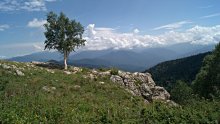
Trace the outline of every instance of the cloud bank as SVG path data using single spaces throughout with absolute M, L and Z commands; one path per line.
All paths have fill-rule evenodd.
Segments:
M 137 29 L 130 33 L 121 33 L 116 30 L 108 28 L 102 28 L 102 30 L 99 29 L 101 28 L 95 27 L 95 24 L 89 24 L 86 29 L 85 32 L 84 37 L 87 41 L 85 46 L 84 49 L 93 50 L 114 49 L 127 49 L 140 48 L 144 48 L 162 46 L 170 45 L 174 44 L 179 43 L 189 42 L 193 44 L 200 44 L 204 45 L 209 44 L 215 44 L 219 42 L 220 40 L 220 25 L 218 25 L 211 27 L 195 26 L 191 28 L 181 32 L 175 31 L 168 31 L 162 34 L 158 35 L 142 35 L 138 34 L 139 30 Z
M 193 44 L 200 44 L 204 45 L 209 44 L 215 44 L 219 42 L 220 40 L 220 25 L 212 26 L 214 27 L 195 26 L 191 28 L 181 32 L 173 31 L 169 31 L 159 35 L 145 35 L 139 34 L 140 29 L 135 29 L 135 30 L 129 33 L 123 33 L 119 32 L 115 29 L 111 28 L 100 27 L 96 27 L 95 24 L 89 24 L 86 28 L 84 33 L 83 38 L 87 40 L 86 44 L 83 48 L 78 50 L 94 50 L 117 49 L 127 49 L 142 48 L 161 47 L 178 43 L 182 43 L 187 42 Z M 6 55 L 0 55 L 0 56 L 4 56 L 11 57 L 11 55 L 17 56 L 18 55 L 22 55 L 30 53 L 42 51 L 44 50 L 44 46 L 43 41 L 39 42 L 34 42 L 30 43 L 30 42 L 14 44 L 2 45 L 0 47 L 0 53 L 9 53 Z

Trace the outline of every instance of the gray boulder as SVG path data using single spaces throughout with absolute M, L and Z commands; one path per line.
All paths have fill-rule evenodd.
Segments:
M 120 76 L 116 75 L 112 75 L 110 78 L 111 81 L 118 84 L 122 86 L 124 86 L 124 84 L 123 80 Z
M 17 77 L 18 76 L 25 76 L 25 74 L 21 71 L 20 70 L 16 70 Z
M 118 75 L 112 75 L 110 78 L 111 81 L 120 85 L 124 87 L 127 91 L 136 96 L 141 96 L 145 99 L 146 103 L 151 102 L 155 100 L 158 100 L 165 101 L 169 100 L 170 96 L 170 94 L 162 87 L 156 86 L 156 85 L 151 76 L 152 75 L 148 73 L 144 73 L 134 72 L 136 73 L 124 72 L 119 70 L 118 73 Z M 169 103 L 171 103 L 170 101 Z

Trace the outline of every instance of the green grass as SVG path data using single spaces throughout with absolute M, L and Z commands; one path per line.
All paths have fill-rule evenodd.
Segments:
M 164 104 L 160 103 L 145 104 L 143 98 L 139 97 L 135 97 L 122 88 L 113 83 L 110 82 L 109 77 L 98 78 L 97 80 L 92 80 L 83 77 L 91 70 L 85 69 L 79 73 L 68 75 L 64 74 L 62 70 L 54 69 L 55 73 L 54 74 L 47 72 L 45 68 L 35 67 L 26 67 L 26 63 L 17 63 L 2 61 L 0 63 L 5 63 L 9 65 L 16 65 L 16 66 L 24 69 L 25 76 L 22 77 L 14 75 L 15 70 L 11 69 L 9 70 L 3 69 L 0 65 L 0 123 L 14 123 L 18 124 L 31 123 L 41 123 L 52 124 L 57 123 L 61 124 L 76 123 L 113 123 L 117 124 L 124 123 L 157 123 L 194 122 L 207 122 L 214 123 L 219 117 L 220 109 L 220 102 L 208 102 L 210 101 L 195 102 L 195 105 L 187 105 L 180 108 L 170 107 Z M 54 87 L 57 89 L 47 92 L 42 89 L 45 86 L 50 87 Z M 101 81 L 106 82 L 103 84 L 98 83 Z

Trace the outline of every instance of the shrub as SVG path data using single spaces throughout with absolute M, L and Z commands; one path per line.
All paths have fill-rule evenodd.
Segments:
M 180 104 L 184 104 L 192 98 L 192 95 L 193 91 L 185 82 L 181 81 L 177 81 L 177 82 L 174 86 L 170 93 L 171 93 L 171 99 L 172 99 L 176 102 Z
M 111 68 L 110 72 L 112 76 L 113 75 L 118 75 L 118 69 L 114 68 Z

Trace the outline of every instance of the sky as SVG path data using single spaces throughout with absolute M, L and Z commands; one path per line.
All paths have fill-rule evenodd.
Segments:
M 145 48 L 170 45 L 176 43 L 189 42 L 195 44 L 204 44 L 202 45 L 217 43 L 220 41 L 220 0 L 0 0 L 0 58 L 5 58 L 22 55 L 43 51 L 45 38 L 43 32 L 45 31 L 43 26 L 46 22 L 46 14 L 51 11 L 58 13 L 62 12 L 66 14 L 70 19 L 78 21 L 85 27 L 85 32 L 82 38 L 87 39 L 86 46 L 81 49 L 86 50 L 100 50 L 112 48 L 115 49 L 122 49 Z

